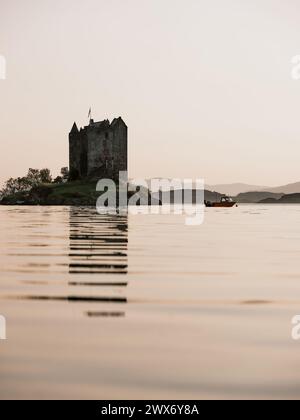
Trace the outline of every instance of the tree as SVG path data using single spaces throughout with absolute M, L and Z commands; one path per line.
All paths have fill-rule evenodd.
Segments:
M 61 168 L 61 176 L 63 181 L 67 181 L 69 178 L 69 171 L 68 167 L 65 167 Z
M 6 182 L 4 187 L 1 191 L 1 196 L 13 195 L 20 192 L 25 192 L 30 190 L 31 189 L 31 185 L 27 178 L 28 177 L 19 177 L 17 178 L 11 178 L 7 181 Z
M 27 175 L 28 182 L 29 182 L 32 187 L 40 184 L 40 180 L 39 171 L 38 169 L 29 168 Z
M 7 196 L 16 194 L 22 192 L 29 192 L 33 188 L 38 186 L 44 183 L 52 183 L 52 178 L 50 170 L 46 168 L 41 170 L 30 168 L 29 169 L 26 177 L 11 178 L 7 180 L 4 187 L 0 192 L 0 196 Z
M 52 178 L 51 173 L 49 169 L 45 168 L 46 169 L 41 169 L 39 172 L 39 183 L 50 183 L 52 182 Z
M 48 168 L 40 169 L 42 170 L 30 168 L 27 174 L 27 178 L 32 187 L 38 186 L 39 185 L 43 183 L 50 183 L 52 182 L 52 178 L 50 170 Z
M 64 183 L 63 182 L 63 178 L 61 176 L 57 176 L 53 181 L 53 183 L 58 184 Z

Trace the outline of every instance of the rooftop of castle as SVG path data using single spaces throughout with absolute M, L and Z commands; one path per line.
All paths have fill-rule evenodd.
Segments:
M 118 122 L 121 121 L 127 126 L 121 116 L 117 118 L 114 118 L 110 124 L 110 121 L 108 119 L 101 121 L 95 122 L 94 119 L 90 119 L 89 125 L 80 128 L 80 130 L 79 130 L 77 125 L 75 121 L 70 132 L 71 133 L 77 133 L 80 131 L 85 130 L 89 128 L 102 128 L 104 129 L 112 127 Z

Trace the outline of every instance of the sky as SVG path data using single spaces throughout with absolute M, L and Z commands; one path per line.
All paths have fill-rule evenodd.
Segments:
M 203 178 L 207 184 L 240 182 L 273 186 L 300 181 L 299 165 L 300 149 L 300 81 L 291 77 L 291 58 L 300 54 L 300 0 L 138 0 L 0 0 L 0 55 L 6 59 L 6 80 L 0 80 L 0 184 L 10 177 L 23 176 L 29 167 L 41 168 L 48 167 L 57 175 L 61 167 L 68 165 L 68 134 L 75 120 L 80 127 L 88 123 L 88 109 L 92 107 L 93 119 L 100 120 L 122 116 L 129 128 L 129 177 L 160 177 Z

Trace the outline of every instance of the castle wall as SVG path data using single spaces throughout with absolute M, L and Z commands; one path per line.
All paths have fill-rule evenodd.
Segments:
M 76 132 L 71 132 L 69 136 L 69 162 L 70 174 L 78 174 L 79 177 L 83 177 L 87 176 L 87 142 L 86 135 L 84 131 Z
M 128 167 L 128 155 L 127 144 L 128 130 L 126 125 L 121 118 L 112 123 L 113 137 L 113 145 L 114 171 L 117 176 L 119 171 L 127 171 Z
M 88 136 L 88 175 L 104 175 L 109 167 L 109 165 L 112 159 L 112 152 L 113 134 L 109 128 L 105 130 L 90 127 L 88 130 L 87 138 Z
M 70 173 L 78 173 L 80 178 L 90 177 L 101 178 L 105 177 L 118 179 L 119 171 L 127 171 L 127 127 L 121 118 L 112 120 L 114 121 L 110 124 L 108 120 L 97 123 L 91 121 L 90 125 L 78 130 L 75 123 L 69 135 L 69 161 Z

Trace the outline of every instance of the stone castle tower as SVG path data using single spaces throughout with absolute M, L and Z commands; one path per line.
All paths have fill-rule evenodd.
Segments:
M 110 123 L 108 119 L 100 122 L 95 122 L 92 118 L 89 125 L 79 130 L 75 122 L 69 134 L 69 161 L 70 175 L 71 179 L 94 178 L 108 178 L 117 180 L 119 176 L 119 171 L 127 171 L 127 163 L 128 159 L 127 152 L 127 141 L 128 129 L 124 121 L 120 117 L 115 119 Z

